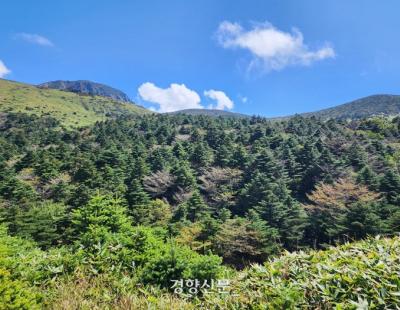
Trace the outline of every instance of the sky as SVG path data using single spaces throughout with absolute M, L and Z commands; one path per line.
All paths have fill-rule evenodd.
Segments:
M 3 0 L 1 6 L 0 31 L 0 77 L 21 82 L 36 84 L 54 80 L 91 80 L 109 85 L 125 92 L 136 102 L 155 111 L 164 112 L 188 108 L 216 108 L 242 113 L 269 116 L 280 116 L 322 109 L 373 94 L 400 94 L 400 17 L 400 2 L 396 0 L 377 1 L 373 0 L 276 0 L 252 1 L 200 0 L 138 1 L 68 0 L 53 1 Z

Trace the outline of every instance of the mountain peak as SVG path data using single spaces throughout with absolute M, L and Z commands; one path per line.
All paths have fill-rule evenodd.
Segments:
M 95 96 L 99 96 L 111 98 L 115 100 L 127 102 L 132 102 L 128 96 L 123 92 L 119 90 L 109 86 L 103 84 L 85 80 L 70 81 L 64 80 L 57 80 L 48 82 L 38 85 L 39 88 L 47 88 L 68 91 L 81 94 L 85 94 Z
M 365 97 L 346 103 L 325 109 L 314 112 L 300 114 L 304 116 L 314 116 L 326 119 L 331 118 L 342 119 L 347 118 L 352 119 L 356 119 L 374 116 L 383 115 L 389 116 L 390 115 L 398 115 L 400 112 L 400 95 L 380 94 L 376 94 Z

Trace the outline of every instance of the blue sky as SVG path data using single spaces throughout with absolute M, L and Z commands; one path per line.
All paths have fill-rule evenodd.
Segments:
M 237 1 L 213 0 L 191 1 L 102 1 L 98 0 L 36 1 L 6 0 L 1 5 L 2 14 L 0 32 L 0 75 L 5 78 L 34 84 L 57 79 L 75 80 L 86 79 L 104 83 L 122 90 L 137 102 L 160 111 L 189 107 L 209 107 L 229 109 L 236 112 L 274 116 L 317 110 L 376 93 L 400 94 L 400 78 L 399 1 L 339 0 L 334 1 L 314 0 Z

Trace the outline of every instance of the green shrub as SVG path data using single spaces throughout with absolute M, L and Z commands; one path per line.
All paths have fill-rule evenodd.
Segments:
M 22 268 L 21 267 L 19 257 L 23 255 L 28 254 L 30 250 L 34 249 L 29 242 L 27 242 L 15 237 L 11 237 L 7 236 L 5 227 L 0 225 L 0 310 L 7 309 L 39 309 L 40 296 L 21 275 Z
M 25 282 L 17 280 L 12 280 L 10 277 L 10 273 L 6 270 L 0 267 L 0 310 L 9 310 L 13 309 L 18 310 L 26 310 L 39 309 L 40 298 L 39 294 L 30 289 L 28 284 Z
M 400 237 L 390 239 L 371 239 L 356 243 L 352 243 L 324 251 L 319 251 L 287 253 L 279 258 L 266 262 L 264 266 L 256 265 L 240 273 L 232 282 L 230 294 L 224 298 L 220 295 L 210 295 L 205 303 L 219 309 L 286 309 L 301 308 L 324 309 L 396 309 L 400 303 Z M 240 294 L 236 298 L 233 293 Z
M 220 257 L 213 255 L 201 255 L 193 251 L 186 247 L 176 246 L 173 244 L 168 244 L 148 254 L 151 256 L 145 264 L 142 270 L 141 280 L 146 284 L 155 284 L 164 287 L 171 287 L 172 283 L 171 280 L 190 279 L 196 279 L 200 280 L 211 279 L 216 279 L 222 270 L 221 264 L 222 260 Z

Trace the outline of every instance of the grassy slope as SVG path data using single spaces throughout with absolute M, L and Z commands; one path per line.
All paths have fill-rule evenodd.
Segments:
M 110 116 L 114 116 L 124 114 L 138 114 L 151 113 L 147 110 L 133 104 L 120 102 L 103 97 L 95 97 L 80 95 L 74 93 L 48 89 L 40 89 L 34 86 L 0 79 L 0 112 L 22 112 L 30 114 L 45 115 L 50 115 L 59 120 L 65 125 L 69 127 L 79 127 L 89 125 L 97 121 L 105 119 Z

